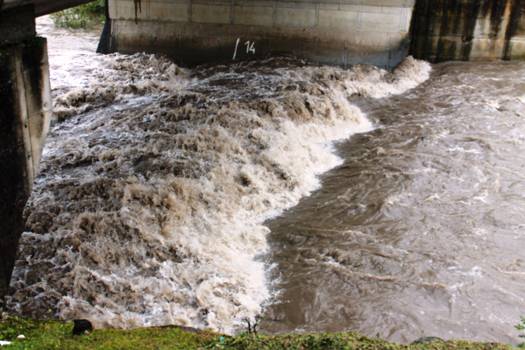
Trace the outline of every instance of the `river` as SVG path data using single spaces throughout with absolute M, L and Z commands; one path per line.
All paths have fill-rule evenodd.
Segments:
M 161 57 L 146 55 L 95 55 L 96 33 L 56 30 L 47 17 L 38 21 L 38 31 L 49 38 L 51 73 L 56 118 L 44 151 L 41 170 L 26 212 L 28 218 L 8 302 L 11 310 L 25 315 L 92 319 L 97 326 L 127 327 L 177 324 L 235 333 L 244 327 L 244 320 L 258 318 L 264 332 L 358 330 L 365 334 L 405 343 L 426 335 L 517 343 L 514 326 L 525 313 L 525 219 L 525 63 L 515 62 L 430 64 L 408 58 L 393 73 L 367 66 L 349 68 L 317 67 L 289 58 L 185 69 Z

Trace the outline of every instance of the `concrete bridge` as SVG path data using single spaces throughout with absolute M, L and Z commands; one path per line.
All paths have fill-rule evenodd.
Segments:
M 229 62 L 279 54 L 293 54 L 314 62 L 347 66 L 356 63 L 369 63 L 392 68 L 409 53 L 417 57 L 433 61 L 460 60 L 521 59 L 525 57 L 525 0 L 107 0 L 107 22 L 101 40 L 101 51 L 137 52 L 142 51 L 168 54 L 180 63 L 189 65 L 217 61 Z M 17 249 L 18 239 L 24 227 L 22 212 L 36 174 L 51 115 L 51 104 L 46 40 L 36 36 L 34 18 L 83 3 L 90 0 L 0 0 L 0 162 L 2 169 L 0 173 L 0 298 L 7 290 Z
M 55 1 L 45 0 L 0 0 L 0 9 L 3 11 L 18 8 L 17 12 L 23 7 L 28 5 L 32 6 L 34 10 L 34 14 L 36 17 L 48 14 L 59 11 L 76 6 L 93 1 L 94 0 L 53 0 Z

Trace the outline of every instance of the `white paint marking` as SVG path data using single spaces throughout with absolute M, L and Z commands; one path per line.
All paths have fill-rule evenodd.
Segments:
M 240 42 L 240 38 L 237 38 L 237 39 L 233 55 L 232 59 L 235 60 L 236 58 L 236 57 L 238 46 Z
M 247 41 L 244 43 L 246 47 L 246 53 L 249 54 L 255 54 L 255 42 Z

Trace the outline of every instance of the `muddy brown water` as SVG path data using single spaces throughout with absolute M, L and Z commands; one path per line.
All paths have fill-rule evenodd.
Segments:
M 265 332 L 359 330 L 365 334 L 407 343 L 422 336 L 513 342 L 519 341 L 514 326 L 525 313 L 525 191 L 525 63 L 449 63 L 434 65 L 428 79 L 429 64 L 408 59 L 394 75 L 368 66 L 346 71 L 338 68 L 304 66 L 304 62 L 287 59 L 184 70 L 164 58 L 144 54 L 102 56 L 94 54 L 96 34 L 55 30 L 48 19 L 40 19 L 39 30 L 49 37 L 52 85 L 58 121 L 53 125 L 42 160 L 42 170 L 27 209 L 28 219 L 8 301 L 11 311 L 27 315 L 93 319 L 97 326 L 128 327 L 176 324 L 235 333 L 244 328 L 244 320 L 261 316 L 260 329 Z
M 273 276 L 279 280 L 274 287 L 281 292 L 266 313 L 265 330 L 275 332 L 298 330 L 312 331 L 353 329 L 392 340 L 407 342 L 424 335 L 513 342 L 517 338 L 513 327 L 525 309 L 525 63 L 449 63 L 434 65 L 430 80 L 405 94 L 382 100 L 359 101 L 361 106 L 378 128 L 370 133 L 355 136 L 349 141 L 339 144 L 338 151 L 345 160 L 343 165 L 323 176 L 322 188 L 277 219 L 269 222 L 271 249 L 269 260 L 276 264 Z

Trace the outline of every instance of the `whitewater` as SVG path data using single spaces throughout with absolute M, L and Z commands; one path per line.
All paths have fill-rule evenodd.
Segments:
M 431 69 L 430 64 L 408 57 L 392 72 L 370 66 L 355 66 L 350 69 L 311 65 L 295 58 L 281 58 L 187 69 L 179 67 L 167 58 L 143 53 L 131 55 L 99 55 L 78 48 L 69 52 L 60 51 L 51 57 L 55 118 L 45 147 L 40 171 L 26 210 L 27 223 L 13 277 L 13 293 L 8 299 L 8 308 L 18 313 L 41 317 L 45 315 L 68 319 L 89 318 L 98 327 L 136 327 L 174 324 L 234 333 L 247 320 L 254 320 L 278 291 L 271 287 L 267 220 L 280 214 L 320 187 L 319 175 L 341 164 L 333 143 L 372 130 L 375 126 L 353 100 L 363 97 L 378 99 L 405 92 L 428 79 Z M 68 33 L 57 31 L 50 39 L 51 53 L 55 42 L 67 41 Z M 49 23 L 42 21 L 40 29 L 44 31 Z M 94 41 L 84 43 L 88 48 Z

